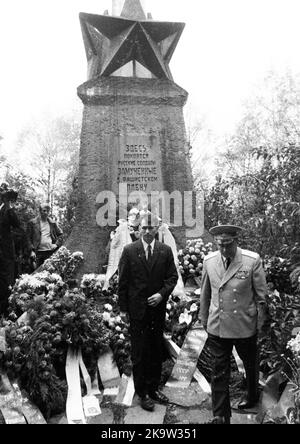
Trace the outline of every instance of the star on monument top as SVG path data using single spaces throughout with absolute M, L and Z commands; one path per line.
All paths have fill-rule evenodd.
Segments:
M 121 13 L 121 17 L 124 17 L 129 19 L 140 20 L 145 20 L 146 16 L 142 6 L 140 2 L 140 0 L 125 0 L 125 2 Z
M 168 65 L 173 54 L 185 25 L 184 23 L 162 22 L 150 20 L 146 20 L 145 14 L 139 0 L 125 0 L 125 2 L 120 17 L 104 15 L 99 15 L 84 13 L 80 13 L 80 19 L 88 63 L 89 69 L 89 78 L 94 78 L 97 76 L 109 76 L 129 62 L 134 60 L 138 62 L 146 68 L 157 78 L 168 78 L 172 80 L 172 76 Z

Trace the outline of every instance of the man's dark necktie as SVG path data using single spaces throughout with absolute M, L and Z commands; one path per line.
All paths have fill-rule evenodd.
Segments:
M 151 262 L 152 252 L 151 245 L 148 245 L 147 250 L 147 262 L 149 263 Z
M 225 266 L 226 270 L 229 268 L 231 261 L 230 257 L 229 259 L 228 257 L 225 262 Z

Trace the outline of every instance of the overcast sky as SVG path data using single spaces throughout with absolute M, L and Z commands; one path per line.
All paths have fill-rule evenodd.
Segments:
M 147 8 L 155 20 L 178 21 L 186 22 L 186 26 L 170 65 L 175 82 L 189 92 L 191 104 L 201 113 L 207 114 L 211 126 L 221 132 L 231 127 L 239 116 L 241 102 L 250 92 L 253 85 L 270 69 L 283 70 L 288 67 L 295 72 L 300 72 L 300 53 L 299 49 L 300 35 L 300 0 L 146 0 Z M 82 106 L 76 94 L 76 88 L 86 80 L 86 60 L 78 15 L 80 11 L 101 14 L 107 9 L 111 10 L 111 0 L 2 0 L 0 10 L 2 21 L 0 28 L 0 49 L 1 59 L 0 82 L 0 135 L 16 134 L 26 121 L 31 120 L 46 110 L 56 113 Z

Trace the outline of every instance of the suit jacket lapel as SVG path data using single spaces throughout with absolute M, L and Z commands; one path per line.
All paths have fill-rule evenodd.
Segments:
M 138 256 L 141 261 L 145 267 L 148 272 L 149 270 L 149 266 L 146 259 L 145 252 L 142 241 L 140 240 L 137 246 L 138 254 Z
M 219 286 L 222 286 L 230 280 L 235 274 L 242 265 L 242 253 L 240 248 L 237 248 L 237 251 L 233 261 L 232 262 L 229 267 L 226 271 L 221 282 L 221 285 Z
M 224 266 L 220 252 L 219 251 L 217 258 L 217 260 L 215 264 L 215 270 L 220 280 L 221 281 L 222 281 L 224 274 Z

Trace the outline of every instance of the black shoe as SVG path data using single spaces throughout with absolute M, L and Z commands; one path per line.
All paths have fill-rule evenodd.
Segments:
M 211 420 L 204 424 L 230 424 L 230 418 L 228 418 L 220 416 L 217 416 L 215 417 Z
M 239 410 L 250 409 L 256 406 L 258 402 L 259 399 L 253 399 L 245 398 L 239 402 L 238 406 L 237 406 Z
M 158 402 L 162 404 L 165 404 L 169 402 L 169 400 L 161 391 L 157 390 L 153 392 L 149 392 L 149 395 L 153 400 Z
M 141 407 L 145 410 L 149 411 L 153 411 L 154 409 L 154 401 L 148 396 L 150 395 L 143 395 L 145 396 L 141 397 Z

